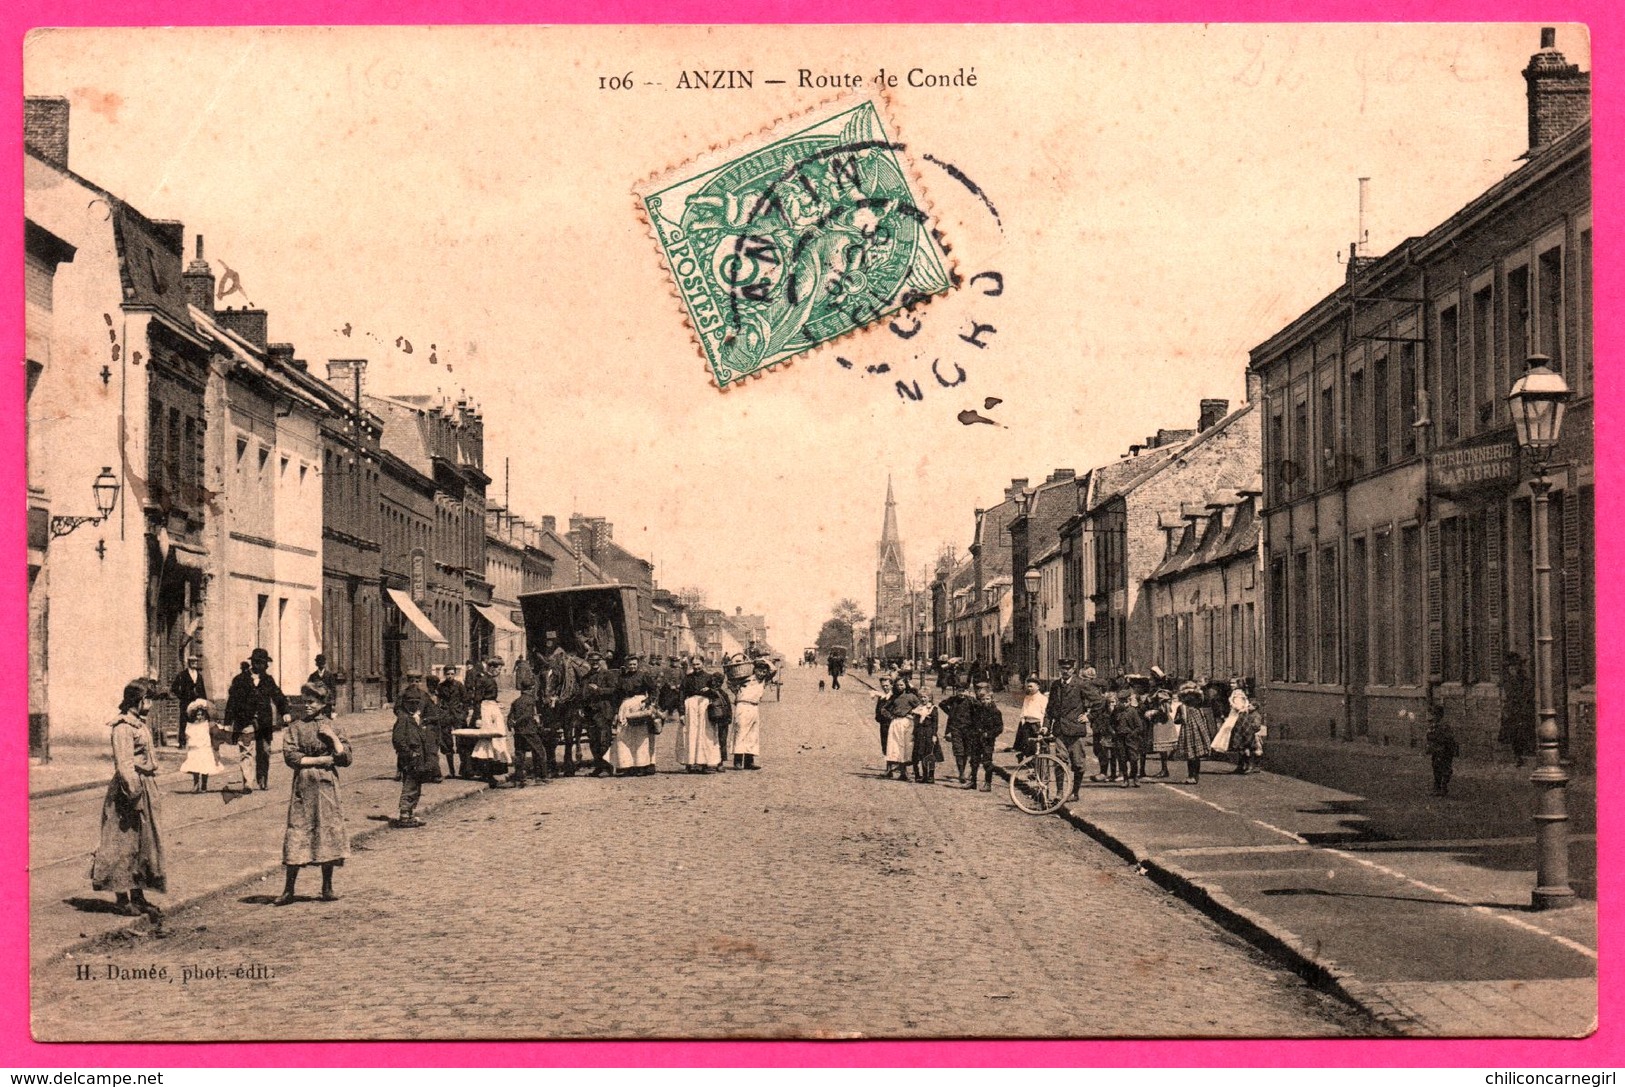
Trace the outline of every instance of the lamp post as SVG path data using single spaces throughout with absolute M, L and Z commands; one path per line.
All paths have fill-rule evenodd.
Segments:
M 107 520 L 116 506 L 121 485 L 108 466 L 103 468 L 93 483 L 92 487 L 98 515 L 53 516 L 50 521 L 50 531 L 53 538 L 65 536 L 84 524 L 98 525 Z
M 1029 678 L 1036 677 L 1039 672 L 1039 660 L 1041 653 L 1041 646 L 1037 622 L 1038 598 L 1041 587 L 1041 573 L 1035 568 L 1029 566 L 1024 575 L 1024 586 L 1027 593 L 1029 626 L 1032 633 L 1033 654 L 1028 674 Z
M 1560 737 L 1554 701 L 1551 612 L 1551 573 L 1548 532 L 1550 482 L 1545 475 L 1560 435 L 1565 407 L 1572 393 L 1545 355 L 1530 355 L 1526 374 L 1519 378 L 1508 395 L 1518 443 L 1532 458 L 1535 472 L 1531 480 L 1534 626 L 1537 765 L 1530 779 L 1539 796 L 1536 810 L 1537 880 L 1531 903 L 1538 910 L 1562 907 L 1574 902 L 1574 892 L 1569 883 L 1566 788 L 1569 780 L 1560 760 Z

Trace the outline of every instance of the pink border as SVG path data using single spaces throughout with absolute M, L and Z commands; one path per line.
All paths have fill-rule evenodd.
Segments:
M 5 933 L 0 971 L 0 1063 L 16 1068 L 306 1066 L 972 1066 L 997 1065 L 1602 1067 L 1625 1063 L 1615 1002 L 1622 990 L 1609 953 L 1618 920 L 1605 913 L 1601 933 L 1601 1030 L 1582 1041 L 989 1042 L 671 1043 L 385 1043 L 240 1045 L 38 1045 L 28 1035 L 26 835 L 0 835 L 0 870 L 13 874 L 0 892 L 0 933 Z M 1052 0 L 892 0 L 882 3 L 830 0 L 814 5 L 755 0 L 750 21 L 737 19 L 737 7 L 712 0 L 611 0 L 594 5 L 598 19 L 583 19 L 581 3 L 499 0 L 476 6 L 451 0 L 372 0 L 364 4 L 300 0 L 242 0 L 225 12 L 201 0 L 129 0 L 116 6 L 86 0 L 24 0 L 0 18 L 8 53 L 3 75 L 13 104 L 0 121 L 6 145 L 21 151 L 22 37 L 34 26 L 384 23 L 773 22 L 1300 22 L 1308 10 L 1321 21 L 1388 21 L 1397 8 L 1361 0 L 1159 0 L 1074 5 Z M 1605 0 L 1486 2 L 1482 0 L 1425 0 L 1406 6 L 1405 18 L 1445 21 L 1584 22 L 1591 27 L 1594 76 L 1595 157 L 1598 299 L 1625 295 L 1625 271 L 1613 240 L 1619 217 L 1622 94 L 1611 61 L 1621 55 L 1625 18 Z M 22 427 L 0 429 L 0 480 L 13 499 L 0 523 L 0 542 L 14 559 L 0 564 L 0 621 L 14 666 L 0 676 L 0 700 L 7 726 L 0 733 L 11 827 L 26 826 L 26 668 L 25 517 Z M 1624 659 L 1611 635 L 1625 633 L 1619 605 L 1625 597 L 1619 537 L 1603 532 L 1598 543 L 1601 704 L 1611 712 Z M 15 183 L 5 193 L 6 260 L 0 263 L 1 331 L 11 359 L 23 358 L 21 188 Z M 1597 450 L 1609 451 L 1625 379 L 1606 366 L 1597 370 Z M 1599 797 L 1618 795 L 1625 780 L 1609 711 L 1599 723 Z M 1598 457 L 1598 525 L 1625 524 L 1625 500 L 1617 489 L 1620 461 Z M 1618 312 L 1603 304 L 1595 313 L 1599 354 L 1625 343 Z M 23 418 L 21 367 L 14 367 L 12 381 L 0 389 L 0 418 Z M 1625 867 L 1600 865 L 1599 901 L 1611 902 L 1625 880 Z M 1620 814 L 1609 805 L 1599 812 L 1599 848 L 1613 841 Z

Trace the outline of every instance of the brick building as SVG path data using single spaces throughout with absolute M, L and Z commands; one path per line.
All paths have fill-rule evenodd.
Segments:
M 1263 611 L 1258 605 L 1262 580 L 1262 533 L 1258 515 L 1259 481 L 1257 475 L 1240 489 L 1215 491 L 1204 501 L 1183 503 L 1179 509 L 1165 512 L 1159 522 L 1165 534 L 1165 558 L 1146 580 L 1146 597 L 1151 610 L 1155 643 L 1151 660 L 1169 674 L 1184 677 L 1256 677 Z
M 972 611 L 977 616 L 974 643 L 969 656 L 991 666 L 1009 664 L 1014 654 L 1011 540 L 1008 530 L 1010 522 L 1019 512 L 1029 481 L 1024 477 L 1012 479 L 1000 502 L 986 509 L 976 509 L 973 539 L 970 549 L 972 564 Z
M 1505 653 L 1532 657 L 1529 470 L 1515 442 L 1505 397 L 1531 354 L 1547 355 L 1574 393 L 1551 482 L 1557 712 L 1578 758 L 1589 758 L 1595 721 L 1594 482 L 1589 76 L 1564 60 L 1549 29 L 1526 69 L 1530 144 L 1520 166 L 1438 226 L 1381 256 L 1351 260 L 1344 284 L 1251 352 L 1251 368 L 1264 386 L 1264 506 L 1268 705 L 1290 736 L 1404 745 L 1419 743 L 1418 721 L 1430 691 L 1441 701 L 1468 755 L 1495 751 Z
M 1024 490 L 1007 524 L 1006 530 L 1010 539 L 1010 566 L 1007 572 L 1012 581 L 1013 601 L 1011 638 L 1014 652 L 1010 662 L 1024 675 L 1039 670 L 1039 633 L 1035 619 L 1036 601 L 1030 598 L 1026 588 L 1025 575 L 1039 557 L 1056 558 L 1049 554 L 1058 547 L 1060 527 L 1078 511 L 1079 494 L 1074 469 L 1057 469 L 1041 484 Z

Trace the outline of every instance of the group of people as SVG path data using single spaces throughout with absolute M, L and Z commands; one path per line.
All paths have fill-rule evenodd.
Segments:
M 678 759 L 689 773 L 713 773 L 728 769 L 760 770 L 760 702 L 777 675 L 771 660 L 736 654 L 717 671 L 699 656 L 644 659 L 629 653 L 616 669 L 597 651 L 582 656 L 569 652 L 550 634 L 542 653 L 514 669 L 519 694 L 505 715 L 497 704 L 495 682 L 464 686 L 451 674 L 439 678 L 412 674 L 396 701 L 393 742 L 402 783 L 397 827 L 422 826 L 415 814 L 423 785 L 452 776 L 481 780 L 495 788 L 517 788 L 590 769 L 591 776 L 642 776 L 656 773 L 655 738 L 668 727 L 676 729 Z M 446 759 L 446 774 L 438 766 L 441 755 Z
M 1198 784 L 1203 759 L 1215 754 L 1233 753 L 1236 757 L 1235 774 L 1257 773 L 1267 729 L 1243 678 L 1181 681 L 1153 667 L 1151 675 L 1123 675 L 1104 685 L 1091 665 L 1078 670 L 1073 659 L 1060 660 L 1060 675 L 1045 692 L 1035 679 L 1027 683 L 1013 750 L 1025 756 L 1033 751 L 1040 728 L 1052 734 L 1065 750 L 1074 774 L 1074 798 L 1083 779 L 1138 788 L 1153 754 L 1161 764 L 1155 778 L 1170 778 L 1170 757 L 1184 760 L 1186 769 L 1185 784 Z M 1092 754 L 1097 771 L 1090 775 L 1088 760 Z
M 990 684 L 984 681 L 971 689 L 955 688 L 935 703 L 924 695 L 911 669 L 903 668 L 894 675 L 882 676 L 874 693 L 876 701 L 874 716 L 879 729 L 880 745 L 886 765 L 885 778 L 927 784 L 935 782 L 936 765 L 944 759 L 938 730 L 948 739 L 956 767 L 958 784 L 975 790 L 980 771 L 982 791 L 991 791 L 994 746 L 1005 725 Z
M 283 846 L 284 888 L 273 904 L 292 904 L 300 869 L 313 866 L 322 869 L 322 900 L 336 900 L 332 875 L 349 854 L 349 839 L 338 789 L 338 770 L 351 764 L 351 743 L 334 720 L 333 684 L 320 682 L 326 662 L 319 658 L 317 669 L 302 687 L 297 712 L 266 670 L 272 659 L 264 649 L 255 649 L 229 692 L 223 729 L 211 721 L 207 699 L 195 696 L 185 708 L 182 736 L 189 751 L 181 769 L 194 774 L 194 791 L 205 789 L 209 775 L 226 774 L 226 796 L 249 791 L 245 767 L 253 760 L 257 788 L 268 789 L 270 746 L 275 729 L 282 728 L 281 756 L 293 773 Z M 159 771 L 151 712 L 159 687 L 155 680 L 138 678 L 126 684 L 117 715 L 109 724 L 114 772 L 103 801 L 98 845 L 92 859 L 91 879 L 94 889 L 113 892 L 115 913 L 161 917 L 161 911 L 145 894 L 166 890 L 160 795 L 155 783 Z

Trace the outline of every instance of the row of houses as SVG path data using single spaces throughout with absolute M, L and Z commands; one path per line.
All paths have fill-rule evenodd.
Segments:
M 1434 228 L 1374 257 L 1352 246 L 1343 283 L 1250 352 L 1244 405 L 1202 400 L 1194 429 L 1159 430 L 1112 462 L 1081 472 L 1058 468 L 1038 483 L 1020 477 L 976 517 L 968 550 L 943 553 L 930 580 L 908 588 L 904 644 L 914 656 L 951 655 L 1025 674 L 1052 675 L 1062 657 L 1090 660 L 1104 673 L 1160 668 L 1179 675 L 1251 677 L 1262 691 L 1278 736 L 1418 746 L 1429 700 L 1441 703 L 1469 753 L 1488 754 L 1498 742 L 1510 655 L 1534 656 L 1531 466 L 1516 440 L 1507 395 L 1533 355 L 1547 358 L 1574 394 L 1550 472 L 1555 702 L 1572 751 L 1588 758 L 1596 724 L 1590 76 L 1566 61 L 1548 29 L 1527 68 L 1529 149 L 1503 179 Z
M 229 268 L 217 275 L 198 236 L 189 248 L 182 222 L 153 219 L 69 167 L 69 102 L 60 98 L 29 98 L 25 116 L 25 177 L 30 750 L 46 758 L 54 745 L 106 741 L 104 728 L 127 679 L 145 675 L 167 682 L 195 654 L 216 703 L 256 646 L 272 654 L 271 675 L 295 691 L 321 651 L 340 678 L 339 710 L 369 710 L 390 701 L 409 671 L 500 656 L 510 668 L 527 650 L 518 600 L 525 591 L 618 582 L 639 587 L 645 643 L 673 653 L 709 645 L 717 654 L 745 649 L 754 631 L 746 617 L 692 607 L 655 586 L 653 564 L 619 546 L 606 519 L 575 514 L 562 532 L 553 518 L 528 519 L 492 499 L 482 414 L 472 401 L 418 393 L 384 395 L 367 387 L 367 359 L 331 359 L 318 377 L 290 343 L 273 341 L 266 310 L 227 303 L 240 293 Z M 179 708 L 161 700 L 155 723 L 173 732 Z

